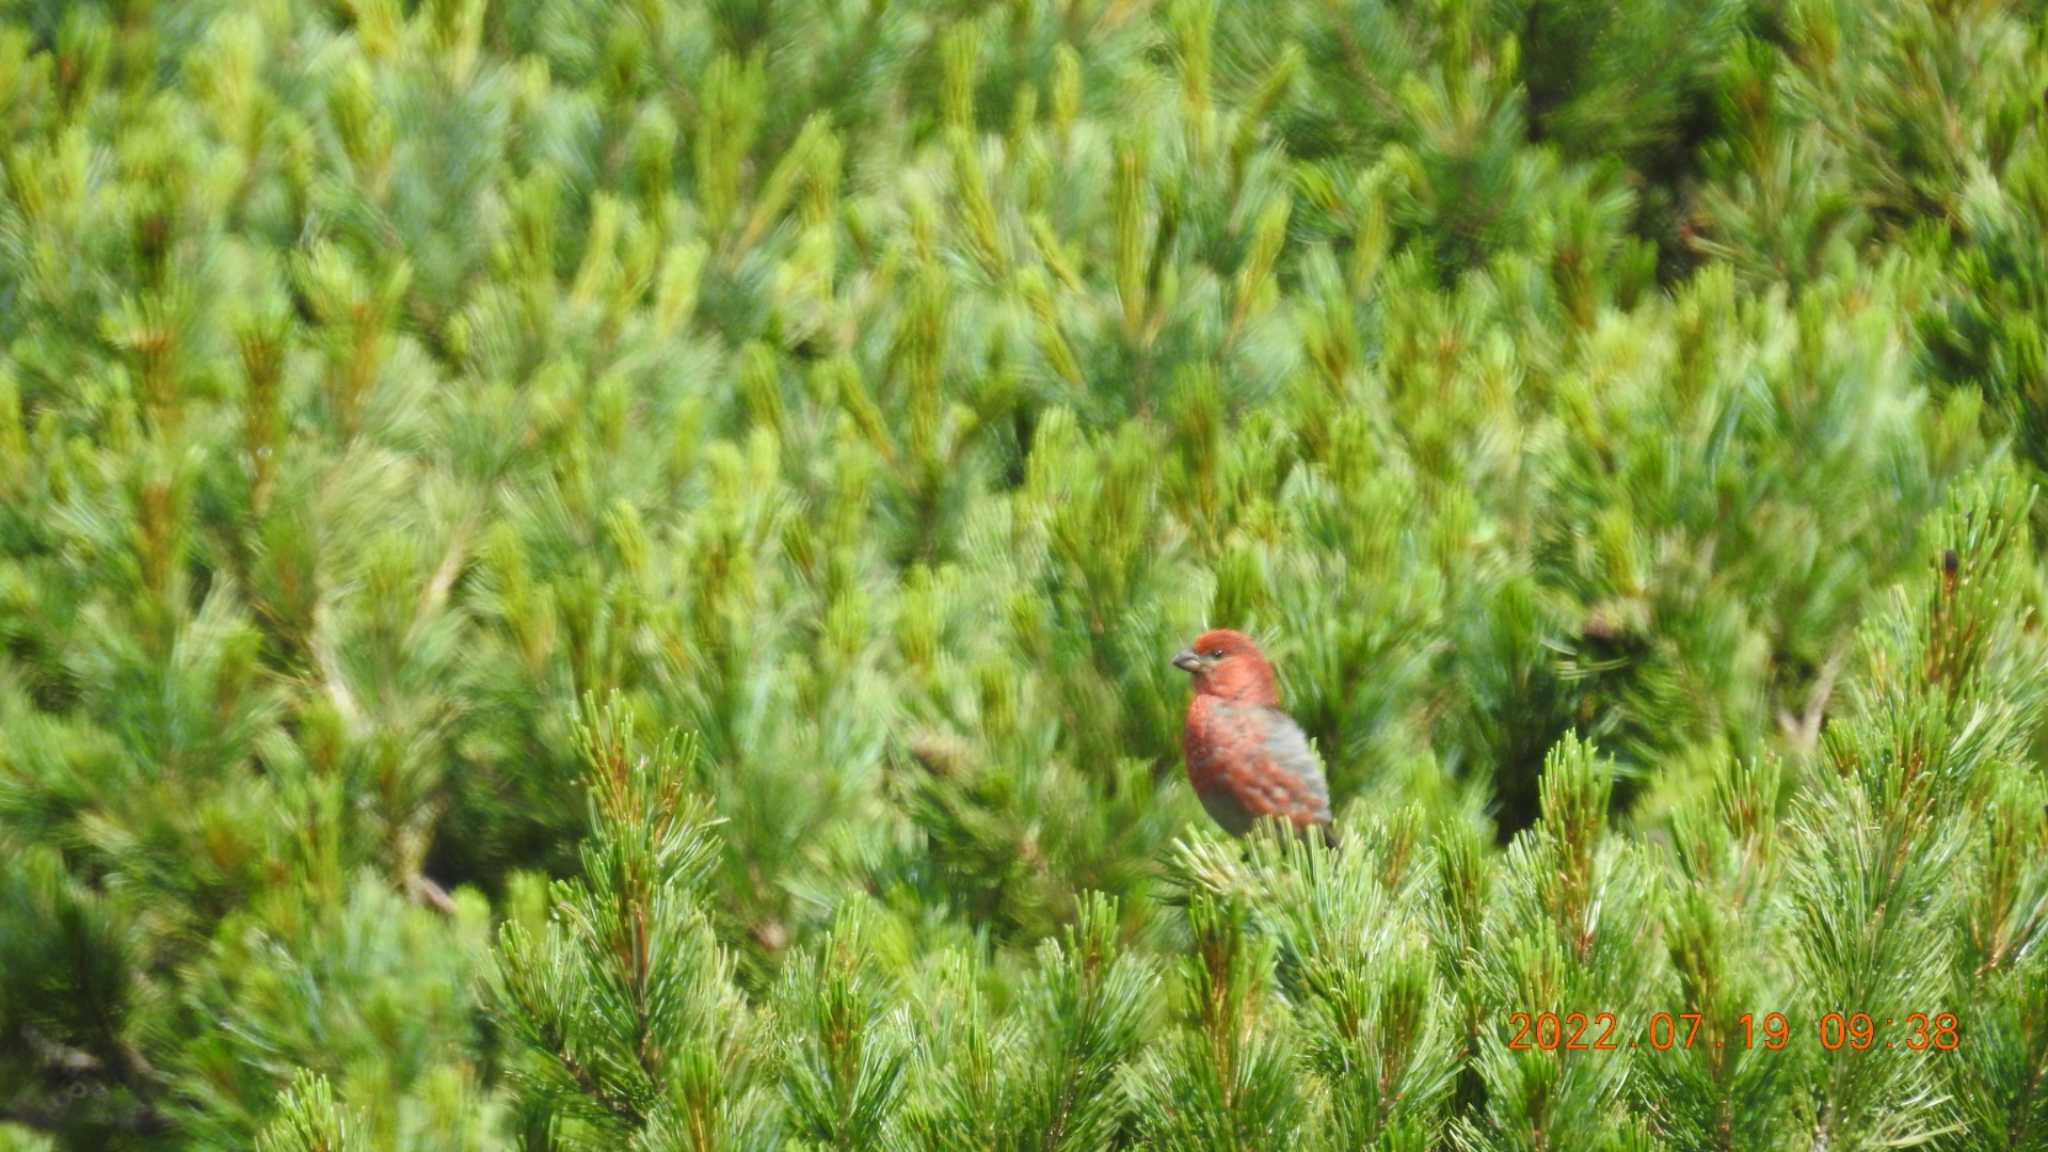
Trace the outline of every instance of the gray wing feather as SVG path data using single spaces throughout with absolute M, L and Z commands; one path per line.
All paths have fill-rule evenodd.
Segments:
M 1265 742 L 1267 752 L 1276 762 L 1285 767 L 1298 779 L 1304 792 L 1313 799 L 1314 805 L 1323 818 L 1328 819 L 1328 788 L 1321 764 L 1303 731 L 1291 718 L 1277 710 L 1273 710 Z

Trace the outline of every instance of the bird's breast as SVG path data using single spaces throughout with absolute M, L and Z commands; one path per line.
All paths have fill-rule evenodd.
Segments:
M 1184 732 L 1184 744 L 1190 781 L 1198 792 L 1223 788 L 1227 782 L 1225 778 L 1232 765 L 1255 755 L 1264 742 L 1263 719 L 1259 709 L 1245 708 L 1211 696 L 1199 696 L 1191 703 Z

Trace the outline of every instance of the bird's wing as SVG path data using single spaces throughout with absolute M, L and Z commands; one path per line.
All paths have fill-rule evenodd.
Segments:
M 1331 819 L 1327 784 L 1320 762 L 1302 730 L 1290 717 L 1276 709 L 1266 709 L 1268 720 L 1265 733 L 1264 752 L 1280 770 L 1274 777 L 1287 783 L 1286 812 L 1298 822 L 1305 816 L 1317 823 L 1327 823 Z
M 1281 816 L 1296 824 L 1327 824 L 1330 819 L 1328 792 L 1321 766 L 1302 731 L 1287 715 L 1276 709 L 1215 702 L 1199 716 L 1190 749 L 1191 778 L 1213 813 L 1221 798 L 1210 794 L 1222 790 L 1245 812 L 1239 820 L 1218 820 L 1237 832 L 1259 816 Z

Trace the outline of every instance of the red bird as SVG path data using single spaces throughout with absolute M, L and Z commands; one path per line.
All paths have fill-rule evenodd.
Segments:
M 1195 694 L 1187 712 L 1183 740 L 1190 782 L 1209 814 L 1232 835 L 1244 835 L 1260 817 L 1279 816 L 1301 829 L 1314 825 L 1329 829 L 1331 818 L 1327 786 L 1319 763 L 1300 727 L 1280 707 L 1278 683 L 1273 667 L 1247 635 L 1227 629 L 1207 631 L 1172 659 L 1175 666 L 1192 674 Z

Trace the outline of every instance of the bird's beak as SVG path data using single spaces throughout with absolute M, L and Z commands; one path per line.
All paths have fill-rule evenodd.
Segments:
M 1201 671 L 1205 665 L 1201 657 L 1192 649 L 1187 649 L 1180 652 L 1173 657 L 1172 664 L 1177 668 L 1190 673 L 1195 673 Z

